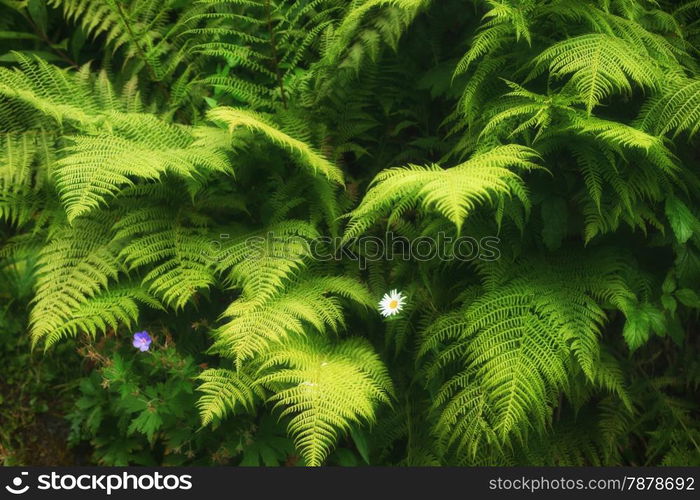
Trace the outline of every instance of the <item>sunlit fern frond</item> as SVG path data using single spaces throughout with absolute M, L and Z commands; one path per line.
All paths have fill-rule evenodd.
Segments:
M 377 405 L 389 402 L 393 391 L 387 369 L 368 343 L 360 339 L 351 339 L 334 343 L 315 336 L 295 339 L 265 355 L 261 370 L 268 370 L 272 372 L 261 377 L 260 383 L 268 387 L 274 392 L 271 399 L 281 411 L 282 416 L 290 416 L 288 430 L 294 438 L 296 446 L 310 466 L 321 465 L 339 438 L 356 426 L 374 422 Z
M 145 306 L 156 309 L 161 309 L 159 301 L 138 286 L 129 286 L 121 285 L 109 289 L 94 296 L 87 297 L 71 308 L 70 313 L 65 315 L 65 320 L 59 323 L 56 319 L 50 317 L 38 323 L 43 326 L 52 320 L 56 322 L 51 330 L 43 338 L 46 349 L 67 337 L 76 337 L 80 332 L 94 338 L 98 333 L 105 333 L 110 329 L 115 331 L 122 325 L 131 328 L 138 320 L 141 307 Z
M 516 145 L 507 145 L 494 148 L 486 152 L 474 154 L 469 160 L 451 168 L 444 169 L 437 165 L 427 167 L 412 165 L 400 168 L 391 168 L 380 173 L 373 181 L 372 186 L 358 207 L 351 212 L 349 224 L 344 237 L 350 239 L 358 235 L 366 229 L 379 217 L 387 213 L 398 201 L 408 199 L 419 201 L 424 208 L 429 209 L 434 208 L 450 220 L 459 229 L 467 216 L 479 205 L 488 204 L 497 196 L 513 196 L 528 206 L 527 190 L 515 170 L 526 171 L 539 168 L 535 162 L 538 158 L 537 153 L 529 148 Z
M 55 228 L 51 237 L 40 253 L 37 265 L 37 276 L 34 299 L 29 319 L 31 337 L 34 344 L 45 341 L 47 347 L 64 337 L 82 332 L 93 336 L 109 327 L 115 328 L 120 323 L 130 324 L 136 319 L 138 310 L 137 304 L 142 303 L 155 307 L 158 303 L 144 291 L 128 287 L 110 287 L 125 270 L 117 258 L 111 228 L 113 217 L 102 215 L 94 218 L 82 218 L 72 226 L 65 225 Z
M 582 113 L 569 113 L 571 128 L 582 134 L 593 134 L 595 138 L 604 143 L 609 147 L 622 151 L 639 152 L 643 158 L 670 178 L 674 177 L 678 170 L 677 161 L 674 155 L 668 148 L 664 140 L 627 124 L 586 115 Z
M 321 332 L 333 332 L 345 325 L 342 298 L 353 301 L 368 307 L 374 304 L 374 300 L 360 283 L 350 278 L 330 276 L 303 276 L 286 282 L 283 290 L 262 301 L 256 296 L 244 296 L 232 302 L 222 316 L 229 320 L 215 331 L 216 339 L 214 349 L 227 353 L 236 360 L 237 365 L 270 349 L 272 345 L 304 334 L 308 325 Z
M 19 66 L 12 69 L 0 68 L 0 94 L 10 102 L 17 101 L 29 106 L 58 124 L 73 123 L 90 128 L 98 128 L 104 119 L 98 115 L 101 110 L 111 111 L 115 108 L 105 107 L 101 106 L 115 104 L 120 108 L 119 101 L 115 99 L 106 99 L 100 102 L 91 90 L 94 80 L 87 66 L 83 66 L 78 72 L 53 66 L 40 58 L 33 58 L 17 53 Z M 108 80 L 103 78 L 102 81 L 106 89 L 112 88 Z
M 208 425 L 216 419 L 221 419 L 234 412 L 240 407 L 249 411 L 254 405 L 256 398 L 261 399 L 265 397 L 265 393 L 258 381 L 241 370 L 235 371 L 224 369 L 206 369 L 197 378 L 202 382 L 197 389 L 203 393 L 197 401 L 197 405 L 203 425 Z
M 96 208 L 118 193 L 121 189 L 134 184 L 134 179 L 155 180 L 170 172 L 185 178 L 194 178 L 212 171 L 231 172 L 227 154 L 218 143 L 210 146 L 205 141 L 199 140 L 191 128 L 173 125 L 147 114 L 111 114 L 116 133 L 72 136 L 69 145 L 63 150 L 64 156 L 57 163 L 56 174 L 56 185 L 70 221 Z
M 143 278 L 144 285 L 165 303 L 176 309 L 182 308 L 200 291 L 208 289 L 214 282 L 214 270 L 216 262 L 213 255 L 213 243 L 219 235 L 211 235 L 206 227 L 207 218 L 188 213 L 189 209 L 195 212 L 191 206 L 177 207 L 170 207 L 159 204 L 150 203 L 145 206 L 130 211 L 121 217 L 114 226 L 115 238 L 125 242 L 124 247 L 120 250 L 119 257 L 125 261 L 131 270 L 145 267 L 148 271 Z
M 217 257 L 217 270 L 222 273 L 230 284 L 240 289 L 251 305 L 261 304 L 282 291 L 289 280 L 306 267 L 310 254 L 309 241 L 319 236 L 317 230 L 306 222 L 288 219 L 258 231 L 249 232 L 234 238 L 229 242 L 223 241 L 224 246 Z
M 129 29 L 137 39 L 143 42 L 154 43 L 159 36 L 158 27 L 162 26 L 167 18 L 168 10 L 163 9 L 163 3 L 152 0 L 135 0 L 124 2 L 118 2 L 114 0 L 49 0 L 48 4 L 61 8 L 67 19 L 79 22 L 87 35 L 94 37 L 105 35 L 107 43 L 116 50 L 125 44 L 133 41 L 130 36 Z
M 570 82 L 578 91 L 584 101 L 589 113 L 604 99 L 615 93 L 631 94 L 633 82 L 642 87 L 655 89 L 659 88 L 663 79 L 659 67 L 637 50 L 631 43 L 613 36 L 602 34 L 589 34 L 573 37 L 555 44 L 547 48 L 533 60 L 535 67 L 531 74 L 531 78 L 547 69 L 550 75 L 556 78 L 570 77 Z
M 547 13 L 555 16 L 565 22 L 575 22 L 585 24 L 594 32 L 616 36 L 629 42 L 661 66 L 675 72 L 681 71 L 682 66 L 681 62 L 686 56 L 687 43 L 682 39 L 681 25 L 673 15 L 660 9 L 643 9 L 637 1 L 631 3 L 636 9 L 614 9 L 600 1 L 598 6 L 586 3 L 561 0 L 552 4 L 545 9 Z

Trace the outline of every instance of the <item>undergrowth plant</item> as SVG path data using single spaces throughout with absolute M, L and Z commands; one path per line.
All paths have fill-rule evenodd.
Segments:
M 700 288 L 699 149 L 700 115 L 700 3 L 694 0 L 295 0 L 26 0 L 1 2 L 0 109 L 0 327 L 28 336 L 34 351 L 55 357 L 61 344 L 73 343 L 94 372 L 73 383 L 79 395 L 70 416 L 72 443 L 91 442 L 94 461 L 107 464 L 232 463 L 247 465 L 700 465 Z M 390 233 L 406 242 L 446 240 L 447 255 L 409 259 L 375 252 L 366 244 Z M 464 237 L 498 241 L 491 258 L 454 259 Z M 384 316 L 377 302 L 394 289 L 401 297 Z M 131 336 L 142 331 L 158 341 L 137 350 Z

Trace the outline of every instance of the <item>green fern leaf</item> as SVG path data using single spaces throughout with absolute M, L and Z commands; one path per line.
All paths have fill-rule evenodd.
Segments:
M 425 167 L 413 165 L 403 168 L 396 168 L 385 170 L 376 177 L 371 188 L 358 207 L 350 215 L 350 221 L 344 237 L 347 241 L 356 236 L 366 229 L 381 213 L 386 211 L 398 201 L 408 199 L 422 202 L 423 206 L 428 209 L 434 207 L 450 220 L 459 229 L 467 216 L 479 205 L 491 202 L 498 196 L 516 196 L 527 208 L 528 202 L 526 189 L 520 177 L 509 168 L 528 170 L 540 168 L 534 162 L 539 155 L 532 149 L 516 145 L 498 146 L 490 151 L 476 154 L 465 162 L 449 169 L 443 169 L 436 165 Z
M 270 141 L 291 152 L 296 161 L 303 167 L 310 169 L 313 174 L 320 173 L 330 180 L 339 183 L 343 183 L 343 175 L 341 170 L 304 142 L 290 136 L 280 130 L 261 115 L 250 111 L 227 107 L 218 107 L 207 112 L 209 119 L 224 123 L 230 132 L 234 132 L 237 128 L 242 127 L 261 133 Z
M 347 340 L 334 345 L 316 338 L 307 338 L 289 343 L 267 355 L 261 369 L 269 369 L 273 372 L 262 377 L 259 382 L 275 391 L 271 399 L 282 411 L 282 416 L 291 416 L 288 427 L 296 445 L 310 466 L 318 466 L 322 464 L 340 435 L 348 433 L 354 426 L 374 422 L 376 406 L 380 403 L 388 403 L 393 392 L 392 384 L 385 366 L 365 341 L 358 339 Z
M 661 77 L 659 70 L 649 59 L 640 54 L 634 46 L 624 40 L 605 34 L 589 34 L 575 37 L 559 42 L 544 50 L 534 61 L 536 68 L 531 75 L 531 77 L 542 71 L 546 65 L 551 75 L 558 78 L 571 75 L 571 83 L 576 87 L 585 103 L 588 113 L 605 98 L 616 92 L 632 93 L 631 82 L 654 89 L 658 88 Z
M 236 372 L 224 369 L 209 369 L 202 372 L 198 377 L 202 382 L 198 389 L 202 394 L 198 400 L 197 405 L 203 425 L 208 425 L 215 419 L 224 418 L 230 411 L 234 410 L 240 406 L 247 410 L 252 409 L 256 397 L 263 398 L 265 394 L 257 381 L 241 371 Z

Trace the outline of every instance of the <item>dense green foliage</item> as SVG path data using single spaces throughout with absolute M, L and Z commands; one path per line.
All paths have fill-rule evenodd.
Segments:
M 9 414 L 18 356 L 57 359 L 43 383 L 62 384 L 71 445 L 89 445 L 90 461 L 107 464 L 574 465 L 700 465 L 700 176 L 700 2 L 693 0 L 1 0 L 0 5 L 0 312 L 3 412 Z M 363 238 L 389 234 L 412 241 L 447 238 L 448 255 L 454 255 L 457 237 L 498 238 L 496 258 L 400 258 L 376 254 Z M 391 289 L 400 289 L 408 302 L 397 315 L 383 319 L 376 304 Z M 154 341 L 146 353 L 131 347 L 133 332 L 148 330 Z M 0 460 L 15 445 L 0 434 Z

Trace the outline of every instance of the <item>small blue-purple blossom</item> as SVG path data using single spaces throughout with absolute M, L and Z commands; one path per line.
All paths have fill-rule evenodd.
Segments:
M 145 331 L 138 332 L 133 335 L 133 346 L 140 350 L 142 352 L 148 351 L 152 340 L 148 332 L 144 330 Z

